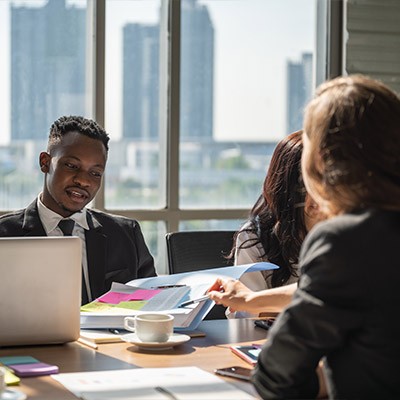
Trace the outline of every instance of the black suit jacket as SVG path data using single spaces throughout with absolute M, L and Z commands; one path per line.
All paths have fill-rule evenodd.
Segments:
M 399 399 L 398 367 L 400 356 L 400 324 L 398 318 L 400 299 L 399 281 L 400 275 L 398 252 L 400 241 L 400 211 L 366 210 L 336 217 L 319 224 L 311 230 L 303 244 L 300 257 L 301 275 L 298 288 L 291 303 L 280 315 L 269 332 L 267 340 L 260 354 L 253 378 L 256 389 L 263 399 L 309 399 L 317 397 L 318 383 L 315 371 L 320 359 L 324 358 L 325 371 L 330 399 Z
M 101 212 L 91 209 L 87 209 L 88 221 L 91 230 L 85 230 L 86 248 L 90 286 L 93 298 L 98 297 L 110 289 L 112 281 L 125 283 L 133 279 L 155 276 L 154 260 L 149 251 L 137 221 L 127 218 Z M 45 236 L 46 232 L 39 217 L 36 198 L 27 208 L 0 217 L 0 237 L 41 236 Z M 81 302 L 85 303 L 87 299 L 83 298 Z

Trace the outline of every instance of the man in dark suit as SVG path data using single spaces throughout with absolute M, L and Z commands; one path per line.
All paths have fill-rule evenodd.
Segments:
M 109 136 L 102 127 L 92 120 L 77 116 L 64 116 L 55 121 L 50 130 L 47 151 L 40 153 L 39 160 L 41 170 L 44 174 L 44 184 L 42 193 L 25 209 L 0 217 L 0 237 L 23 236 L 55 236 L 70 235 L 79 236 L 83 242 L 82 267 L 82 305 L 93 300 L 108 290 L 114 281 L 124 283 L 133 279 L 155 276 L 154 261 L 146 245 L 138 221 L 89 209 L 85 207 L 95 196 L 100 187 L 107 160 Z

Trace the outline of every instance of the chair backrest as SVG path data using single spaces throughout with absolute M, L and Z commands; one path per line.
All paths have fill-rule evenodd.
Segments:
M 232 248 L 235 231 L 183 231 L 179 232 L 168 233 L 166 237 L 168 260 L 168 266 L 170 274 L 187 272 L 233 265 L 233 259 L 229 260 L 224 257 L 228 256 Z
M 233 259 L 226 259 L 232 248 L 235 231 L 182 231 L 180 232 L 167 233 L 166 237 L 168 260 L 168 266 L 170 274 L 187 272 L 233 265 Z M 209 320 L 226 318 L 225 313 L 226 308 L 221 305 L 215 305 L 204 319 Z

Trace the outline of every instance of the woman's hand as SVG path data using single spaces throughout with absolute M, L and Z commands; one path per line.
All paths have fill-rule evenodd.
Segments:
M 214 284 L 209 288 L 207 292 L 210 298 L 218 304 L 222 304 L 226 307 L 229 307 L 231 312 L 240 311 L 249 311 L 250 308 L 248 303 L 251 299 L 255 292 L 251 290 L 238 280 L 225 280 L 218 278 Z
M 265 313 L 280 313 L 290 302 L 294 293 L 297 288 L 297 283 L 259 291 L 255 292 L 250 289 L 238 280 L 226 280 L 219 278 L 215 282 L 208 290 L 209 297 L 217 303 L 229 307 L 231 312 L 240 311 L 245 311 L 254 314 Z

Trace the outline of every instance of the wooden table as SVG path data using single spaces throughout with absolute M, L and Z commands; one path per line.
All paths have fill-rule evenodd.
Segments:
M 97 351 L 75 342 L 62 345 L 16 347 L 0 348 L 0 356 L 30 355 L 43 362 L 58 365 L 61 373 L 123 369 L 129 369 L 137 367 L 172 367 L 195 366 L 210 372 L 217 368 L 229 367 L 234 365 L 248 367 L 249 365 L 231 352 L 229 346 L 233 344 L 264 343 L 266 332 L 262 329 L 254 327 L 254 321 L 249 319 L 238 319 L 234 320 L 214 320 L 204 321 L 200 324 L 198 329 L 206 333 L 206 337 L 193 338 L 189 341 L 172 349 L 159 351 L 140 349 L 126 342 L 100 345 Z M 21 378 L 21 384 L 17 388 L 27 394 L 29 399 L 52 400 L 77 399 L 74 395 L 68 391 L 60 384 L 48 376 L 31 378 Z M 253 386 L 249 383 L 235 379 L 223 378 L 239 388 L 257 396 Z

